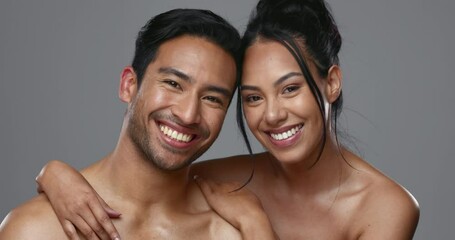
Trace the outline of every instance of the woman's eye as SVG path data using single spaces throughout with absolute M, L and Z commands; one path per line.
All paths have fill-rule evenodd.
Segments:
M 259 96 L 255 95 L 252 95 L 248 96 L 244 99 L 246 99 L 246 102 L 255 102 L 261 100 L 261 98 Z
M 295 91 L 299 89 L 299 86 L 295 86 L 296 85 L 292 86 L 289 86 L 285 88 L 284 87 L 283 93 L 290 93 Z

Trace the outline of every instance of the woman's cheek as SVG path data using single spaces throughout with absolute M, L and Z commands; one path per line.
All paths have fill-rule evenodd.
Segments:
M 263 119 L 264 111 L 265 110 L 261 107 L 255 106 L 257 107 L 248 108 L 244 108 L 244 112 L 247 125 L 252 134 L 261 142 L 261 137 L 259 128 Z

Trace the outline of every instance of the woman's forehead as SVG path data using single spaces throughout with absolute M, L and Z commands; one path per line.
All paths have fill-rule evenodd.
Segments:
M 275 41 L 257 41 L 246 50 L 243 66 L 242 82 L 246 82 L 258 80 L 264 81 L 267 79 L 277 79 L 290 72 L 301 72 L 299 65 L 287 48 L 281 44 Z

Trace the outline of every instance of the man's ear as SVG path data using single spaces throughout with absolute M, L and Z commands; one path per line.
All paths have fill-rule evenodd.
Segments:
M 119 89 L 119 97 L 122 101 L 129 104 L 137 93 L 138 87 L 137 76 L 135 72 L 131 66 L 129 66 L 124 68 L 121 74 L 120 84 Z
M 340 68 L 338 65 L 335 65 L 331 66 L 328 72 L 327 79 L 326 92 L 326 96 L 329 103 L 333 103 L 337 100 L 341 93 L 342 87 L 342 73 Z

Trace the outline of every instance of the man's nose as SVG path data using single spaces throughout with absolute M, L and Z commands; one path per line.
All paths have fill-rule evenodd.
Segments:
M 196 96 L 186 96 L 188 97 L 184 97 L 178 102 L 173 106 L 171 111 L 173 115 L 177 117 L 181 122 L 183 124 L 187 125 L 196 124 L 200 123 L 201 119 L 200 99 Z

